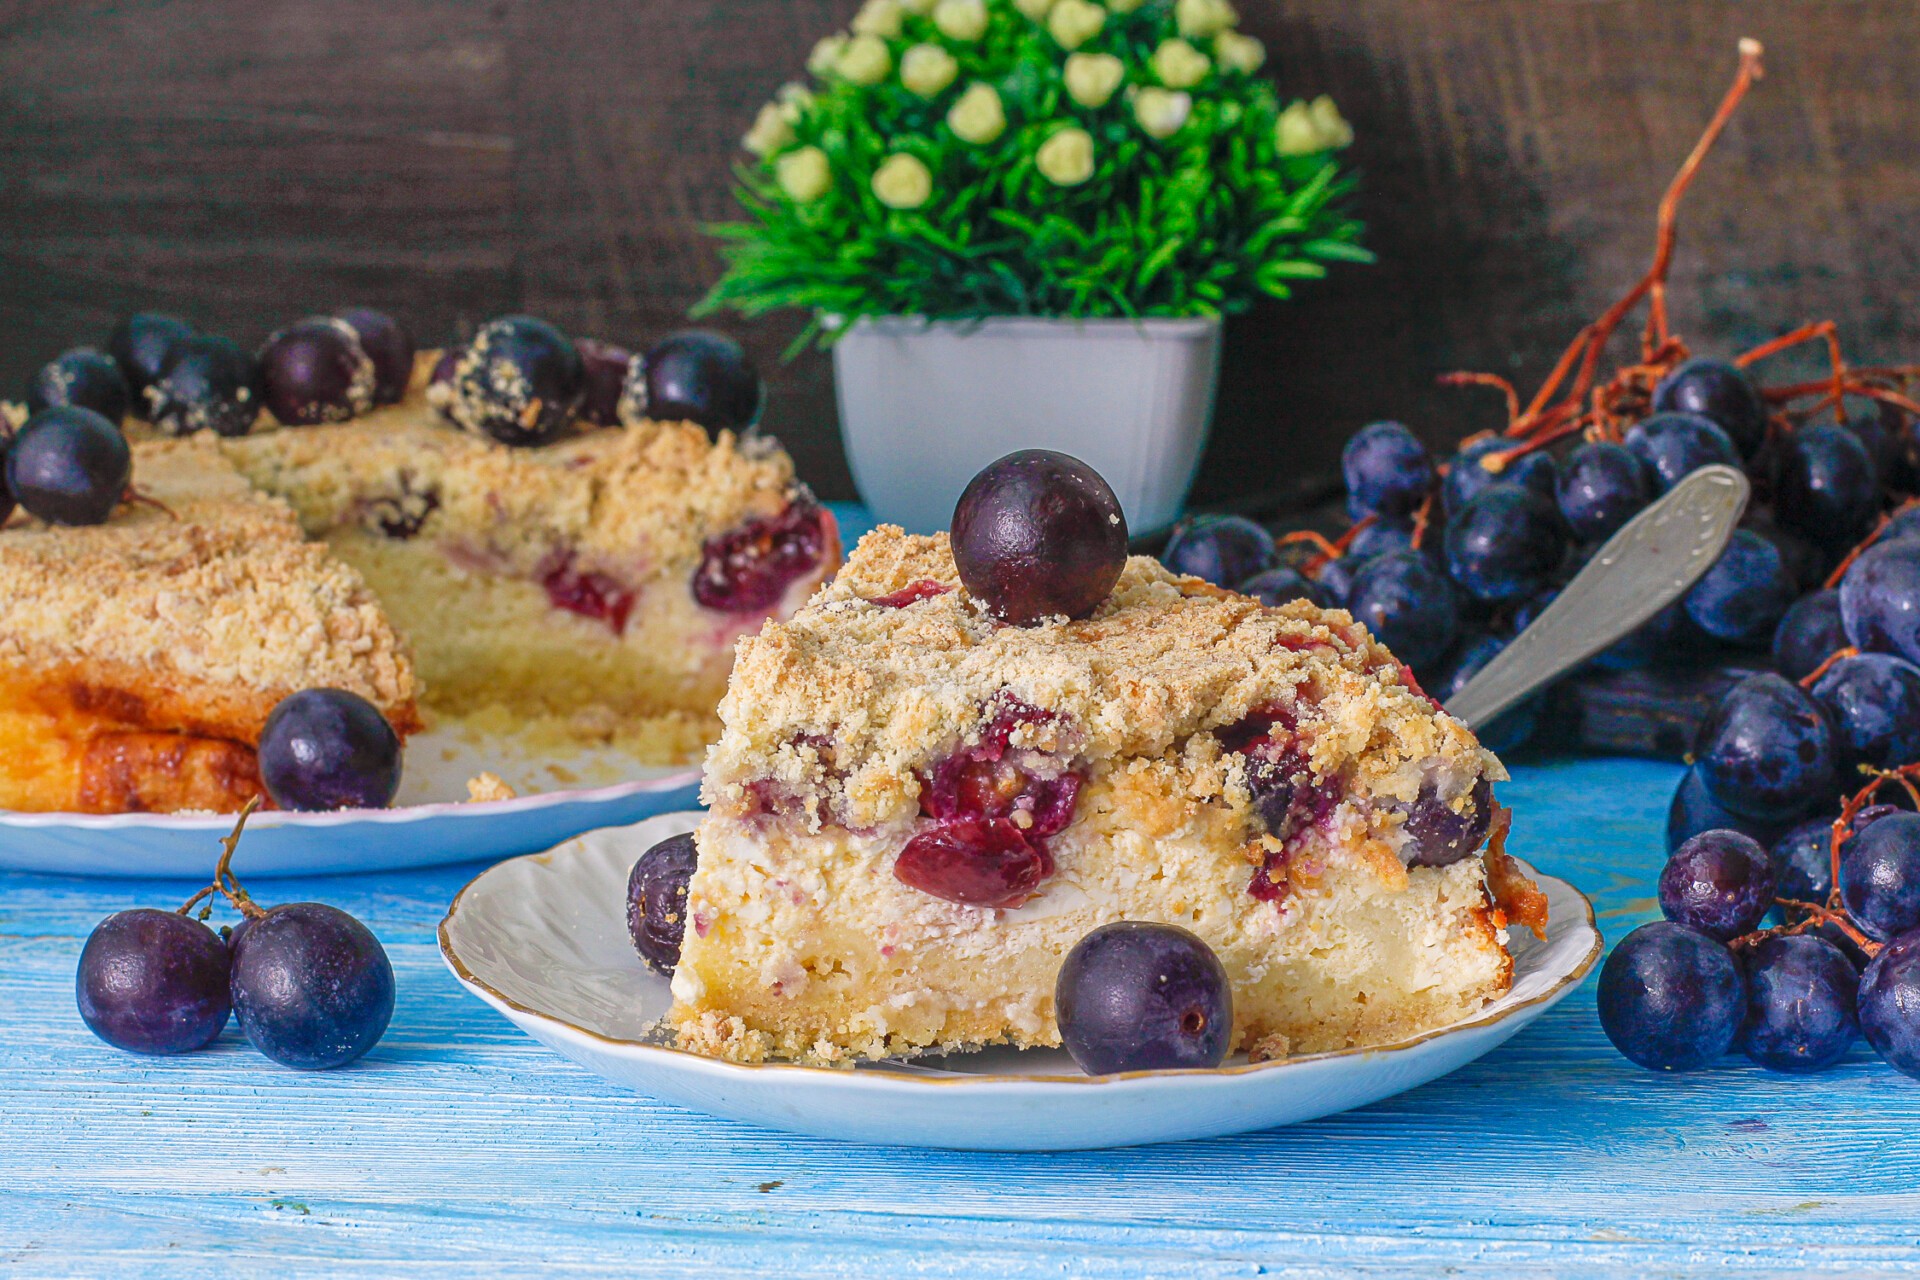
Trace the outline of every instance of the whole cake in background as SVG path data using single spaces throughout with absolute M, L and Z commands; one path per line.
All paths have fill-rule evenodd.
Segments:
M 35 375 L 9 454 L 8 522 L 0 534 L 0 582 L 10 603 L 0 626 L 0 808 L 102 812 L 234 807 L 260 790 L 253 749 L 271 707 L 301 688 L 338 687 L 371 700 L 402 735 L 451 719 L 547 744 L 617 745 L 641 762 L 691 761 L 712 738 L 736 638 L 794 610 L 839 564 L 838 530 L 773 440 L 751 433 L 761 402 L 760 380 L 738 345 L 713 333 L 676 334 L 640 358 L 521 315 L 489 321 L 466 346 L 423 354 L 388 316 L 362 311 L 303 320 L 274 334 L 256 355 L 153 313 L 123 322 L 104 351 L 66 352 Z M 89 511 L 59 506 L 61 467 L 109 496 Z M 119 477 L 88 476 L 89 440 L 126 456 Z M 34 460 L 44 453 L 56 488 L 35 490 Z

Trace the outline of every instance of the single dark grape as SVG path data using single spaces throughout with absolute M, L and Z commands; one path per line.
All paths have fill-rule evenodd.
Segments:
M 1920 664 L 1920 537 L 1904 537 L 1889 542 L 1884 538 L 1859 555 L 1838 586 L 1843 620 L 1851 644 L 1863 650 L 1893 654 Z
M 1632 426 L 1625 435 L 1624 444 L 1648 465 L 1657 493 L 1665 493 L 1688 474 L 1710 464 L 1740 467 L 1741 455 L 1725 432 L 1712 421 L 1692 413 L 1660 413 Z
M 1781 523 L 1825 544 L 1850 544 L 1857 541 L 1871 523 L 1879 507 L 1879 486 L 1868 450 L 1854 433 L 1832 422 L 1802 426 L 1783 441 L 1773 481 L 1774 512 Z
M 1556 496 L 1563 517 L 1576 539 L 1593 542 L 1604 541 L 1649 504 L 1653 495 L 1653 481 L 1643 459 L 1623 445 L 1605 441 L 1582 444 L 1571 453 L 1560 468 Z
M 301 691 L 285 698 L 271 711 L 261 732 L 257 753 L 262 780 L 275 803 L 283 809 L 306 811 L 387 807 L 397 793 L 402 771 L 401 740 L 377 707 L 362 697 L 343 690 L 322 688 Z
M 1753 456 L 1765 438 L 1767 421 L 1765 403 L 1746 374 L 1730 362 L 1709 357 L 1695 357 L 1678 366 L 1657 384 L 1651 406 L 1656 413 L 1674 411 L 1700 415 L 1716 423 L 1738 447 L 1743 457 Z
M 1790 606 L 1775 629 L 1771 649 L 1776 664 L 1782 675 L 1796 682 L 1816 669 L 1837 650 L 1849 644 L 1842 616 L 1839 591 L 1821 590 L 1802 596 Z
M 1896 406 L 1876 404 L 1850 418 L 1847 426 L 1861 441 L 1874 465 L 1875 474 L 1882 488 L 1898 493 L 1913 493 L 1915 486 L 1915 474 L 1904 448 L 1904 434 Z
M 1050 617 L 1082 618 L 1092 613 L 1110 594 L 1126 562 L 1127 525 L 1116 496 L 1103 478 L 1087 464 L 1067 455 L 1047 450 L 1022 450 L 997 460 L 975 476 L 957 502 L 951 526 L 951 547 L 963 586 L 1000 622 L 1028 627 Z
M 130 394 L 130 407 L 137 412 L 144 407 L 143 393 L 148 386 L 164 374 L 183 343 L 192 335 L 193 329 L 183 319 L 162 313 L 144 312 L 129 316 L 116 326 L 108 341 L 108 351 L 119 366 Z
M 1873 939 L 1887 940 L 1920 926 L 1920 814 L 1902 812 L 1888 815 L 1855 834 L 1842 845 L 1839 869 L 1839 884 L 1842 900 L 1855 924 Z
M 1770 856 L 1776 872 L 1778 897 L 1824 905 L 1832 889 L 1831 818 L 1815 818 L 1796 825 L 1772 845 Z
M 1226 971 L 1207 944 L 1187 930 L 1168 924 L 1122 921 L 1099 926 L 1081 939 L 1069 952 L 1056 978 L 1055 1009 L 1062 1042 L 1081 1069 L 1093 1075 L 1133 1071 L 1218 1067 L 1227 1055 L 1233 1035 L 1233 997 Z
M 82 1019 L 99 1038 L 118 1049 L 145 1054 L 174 1054 L 199 1049 L 217 1038 L 227 1023 L 230 1008 L 228 951 L 220 937 L 200 921 L 176 912 L 136 908 L 111 915 L 94 928 L 82 951 L 76 979 L 76 999 Z
M 348 326 L 374 367 L 373 403 L 377 405 L 397 403 L 403 398 L 412 379 L 416 352 L 414 340 L 405 327 L 389 314 L 368 308 L 351 308 L 340 313 L 337 318 Z
M 656 843 L 635 862 L 628 880 L 627 926 L 636 951 L 658 973 L 670 976 L 677 965 L 686 924 L 686 905 L 690 881 L 697 865 L 697 851 L 692 833 L 684 833 Z
M 1171 572 L 1195 576 L 1227 589 L 1270 568 L 1275 562 L 1275 540 L 1264 527 L 1242 516 L 1214 515 L 1186 519 L 1176 526 L 1160 559 Z
M 1706 831 L 1721 829 L 1736 830 L 1750 836 L 1763 845 L 1771 846 L 1785 834 L 1789 824 L 1747 818 L 1722 808 L 1710 795 L 1701 779 L 1697 764 L 1684 773 L 1670 803 L 1666 833 L 1666 849 L 1671 853 L 1692 837 Z
M 1428 693 L 1444 705 L 1464 688 L 1483 668 L 1503 651 L 1508 640 L 1481 631 L 1463 636 L 1430 679 L 1422 682 Z M 1475 731 L 1483 746 L 1498 754 L 1516 749 L 1530 739 L 1537 729 L 1542 698 L 1536 695 L 1507 710 Z
M 1833 544 L 1821 543 L 1795 530 L 1778 525 L 1762 510 L 1750 510 L 1742 523 L 1743 527 L 1762 537 L 1778 550 L 1788 579 L 1792 583 L 1797 595 L 1820 590 L 1838 560 L 1838 553 Z
M 64 352 L 36 372 L 27 389 L 26 406 L 30 415 L 52 407 L 73 406 L 92 410 L 117 425 L 126 417 L 131 407 L 131 392 L 120 366 L 111 356 L 93 347 L 79 347 Z
M 1749 676 L 1731 688 L 1700 727 L 1693 751 L 1697 769 L 1714 801 L 1733 812 L 1764 821 L 1788 822 L 1806 815 L 1814 806 L 1834 799 L 1838 789 L 1831 731 L 1824 713 L 1807 692 L 1774 673 L 1761 673 Z
M 1620 942 L 1606 959 L 1599 982 L 1597 1000 L 1600 1023 L 1609 1040 L 1626 1058 L 1647 1069 L 1683 1071 L 1705 1066 L 1728 1052 L 1746 1014 L 1746 981 L 1730 950 L 1721 942 L 1682 925 L 1665 921 L 1641 926 Z
M 1348 493 L 1349 511 L 1356 519 L 1371 514 L 1386 518 L 1410 515 L 1424 500 L 1435 480 L 1435 465 L 1429 450 L 1402 424 L 1384 420 L 1366 426 L 1350 437 L 1342 452 L 1342 471 Z
M 260 411 L 262 400 L 256 363 L 237 343 L 219 335 L 197 334 L 184 341 L 168 371 L 145 390 L 146 418 L 167 435 L 184 436 L 207 430 L 224 437 L 244 436 L 250 431 Z
M 1389 552 L 1412 550 L 1413 529 L 1410 523 L 1397 519 L 1389 520 L 1377 519 L 1372 523 L 1355 531 L 1347 544 L 1345 555 L 1357 564 Z M 1440 538 L 1429 536 L 1421 553 L 1433 559 L 1433 548 Z
M 1843 776 L 1852 776 L 1862 764 L 1885 769 L 1920 761 L 1920 669 L 1900 658 L 1882 654 L 1863 654 L 1837 660 L 1812 687 L 1813 695 L 1828 714 Z
M 1834 944 L 1812 935 L 1766 937 L 1743 956 L 1747 990 L 1746 1018 L 1740 1046 L 1751 1060 L 1772 1070 L 1788 1072 L 1819 1072 L 1838 1063 L 1858 1037 L 1859 1026 L 1856 1014 L 1860 977 L 1851 960 Z
M 1331 607 L 1334 602 L 1330 594 L 1321 583 L 1306 578 L 1297 570 L 1283 566 L 1267 570 L 1239 583 L 1235 590 L 1259 600 L 1263 605 L 1274 607 L 1304 598 L 1319 607 Z
M 1920 505 L 1901 507 L 1890 514 L 1887 525 L 1876 541 L 1884 543 L 1891 543 L 1901 539 L 1920 536 Z
M 1363 559 L 1349 554 L 1329 559 L 1315 571 L 1314 579 L 1326 596 L 1330 607 L 1348 608 L 1347 602 L 1357 570 L 1365 563 Z
M 1910 931 L 1889 942 L 1870 962 L 1861 976 L 1857 1007 L 1860 1028 L 1866 1040 L 1883 1060 L 1904 1074 L 1920 1079 L 1920 931 Z
M 1707 830 L 1684 842 L 1670 857 L 1658 881 L 1658 897 L 1665 917 L 1725 942 L 1755 929 L 1771 908 L 1776 891 L 1776 869 L 1767 851 L 1758 842 L 1735 830 Z
M 1435 867 L 1451 865 L 1475 852 L 1485 840 L 1490 829 L 1495 806 L 1490 783 L 1483 777 L 1477 780 L 1458 808 L 1441 799 L 1431 785 L 1423 787 L 1415 801 L 1408 807 L 1402 829 L 1407 839 L 1407 857 L 1411 865 Z
M 330 317 L 309 317 L 271 335 L 258 353 L 259 380 L 265 405 L 279 423 L 290 426 L 341 422 L 370 411 L 374 404 L 378 377 L 375 363 L 362 346 L 354 329 L 343 320 Z
M 1565 552 L 1565 532 L 1554 504 L 1536 491 L 1517 484 L 1503 483 L 1487 487 L 1448 519 L 1445 536 L 1446 565 L 1455 582 L 1476 598 L 1492 604 L 1522 599 L 1547 587 Z
M 25 511 L 51 524 L 78 526 L 104 524 L 126 493 L 132 472 L 131 450 L 118 425 L 90 410 L 72 406 L 49 408 L 29 419 L 5 450 L 6 489 Z
M 1346 608 L 1403 662 L 1421 668 L 1439 659 L 1453 643 L 1458 629 L 1459 611 L 1455 590 L 1447 577 L 1418 552 L 1407 550 L 1387 553 L 1367 560 L 1356 573 L 1346 599 Z
M 451 417 L 466 428 L 512 446 L 529 447 L 552 443 L 572 425 L 586 394 L 585 369 L 577 348 L 560 330 L 543 320 L 517 315 L 495 319 L 482 326 L 455 364 L 451 398 Z
M 1491 455 L 1509 452 L 1524 443 L 1509 437 L 1494 434 L 1465 445 L 1449 462 L 1441 490 L 1444 510 L 1450 513 L 1459 510 L 1486 488 L 1497 483 L 1516 483 L 1552 499 L 1555 495 L 1558 477 L 1552 456 L 1544 451 L 1532 451 L 1509 459 L 1500 471 L 1489 471 L 1483 461 Z
M 1718 559 L 1684 596 L 1685 608 L 1692 621 L 1708 634 L 1729 643 L 1752 645 L 1767 643 L 1797 595 L 1796 585 L 1776 545 L 1748 529 L 1736 529 Z
M 691 421 L 712 429 L 744 429 L 756 424 L 764 406 L 764 385 L 755 365 L 740 344 L 722 334 L 703 330 L 688 330 L 670 334 L 651 347 L 632 366 L 621 405 L 622 416 L 631 420 Z
M 252 922 L 233 953 L 231 985 L 233 1007 L 241 1030 L 258 1051 L 286 1066 L 313 1070 L 333 1068 L 357 1060 L 377 1042 L 389 1024 L 395 1003 L 394 975 L 387 955 L 375 935 L 353 916 L 328 905 L 308 902 L 277 906 Z
M 585 338 L 575 341 L 584 367 L 585 392 L 580 415 L 597 426 L 610 427 L 620 424 L 620 401 L 635 359 L 632 353 L 611 343 Z

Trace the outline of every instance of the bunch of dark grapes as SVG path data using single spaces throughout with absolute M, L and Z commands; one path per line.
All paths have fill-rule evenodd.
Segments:
M 350 914 L 319 902 L 293 903 L 262 909 L 232 875 L 231 862 L 254 804 L 250 802 L 223 844 L 213 883 L 174 912 L 144 908 L 118 912 L 98 924 L 84 945 L 76 977 L 76 1001 L 85 1024 L 108 1045 L 137 1054 L 170 1055 L 204 1048 L 220 1036 L 232 1014 L 249 1042 L 270 1060 L 302 1070 L 342 1067 L 364 1055 L 383 1035 L 394 1009 L 394 979 L 390 961 L 375 935 Z M 241 915 L 239 925 L 216 932 L 205 923 L 215 897 L 225 898 Z
M 1674 849 L 1659 880 L 1659 900 L 1666 922 L 1639 927 L 1614 949 L 1602 971 L 1597 1002 L 1602 1029 L 1626 1058 L 1653 1070 L 1686 1070 L 1705 1066 L 1735 1048 L 1761 1066 L 1784 1072 L 1813 1073 L 1837 1064 L 1862 1035 L 1884 1060 L 1905 1074 L 1920 1077 L 1920 814 L 1873 801 L 1884 787 L 1896 785 L 1909 801 L 1920 805 L 1919 764 L 1879 771 L 1832 816 L 1794 825 L 1769 848 L 1742 831 L 1716 827 L 1691 836 Z M 1785 922 L 1763 928 L 1777 914 Z

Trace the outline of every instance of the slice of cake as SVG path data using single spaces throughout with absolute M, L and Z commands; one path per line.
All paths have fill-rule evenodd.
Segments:
M 1274 609 L 1132 557 L 1109 597 L 1084 621 L 998 626 L 961 587 L 947 539 L 883 528 L 863 540 L 837 579 L 788 622 L 770 624 L 741 645 L 704 784 L 711 811 L 700 828 L 670 1021 L 683 1047 L 747 1062 L 773 1057 L 825 1062 L 983 1047 L 1058 1045 L 1052 994 L 1063 956 L 1094 927 L 1117 919 L 1177 923 L 1202 938 L 1222 960 L 1234 988 L 1234 1046 L 1264 1057 L 1393 1041 L 1460 1018 L 1509 988 L 1506 918 L 1488 882 L 1534 925 L 1542 902 L 1500 853 L 1479 853 L 1496 815 L 1490 784 L 1506 777 L 1498 761 L 1418 689 L 1399 662 L 1346 614 L 1297 603 Z
M 261 790 L 252 747 L 268 714 L 282 698 L 301 689 L 330 685 L 372 700 L 402 735 L 420 728 L 413 666 L 395 629 L 360 575 L 305 537 L 287 506 L 258 492 L 209 444 L 182 441 L 135 444 L 134 475 L 146 502 L 123 506 L 105 525 L 50 528 L 17 513 L 0 538 L 0 809 L 97 813 L 236 808 Z
M 708 433 L 696 424 L 642 421 L 622 427 L 581 428 L 541 448 L 518 448 L 448 426 L 427 402 L 425 376 L 437 353 L 427 353 L 406 399 L 344 424 L 263 430 L 218 446 L 254 485 L 289 502 L 304 529 L 363 575 L 411 643 L 429 713 L 562 738 L 618 742 L 640 758 L 663 764 L 695 760 L 718 733 L 714 709 L 724 691 L 736 638 L 796 609 L 839 565 L 840 547 L 832 516 L 795 481 L 791 460 L 772 439 Z

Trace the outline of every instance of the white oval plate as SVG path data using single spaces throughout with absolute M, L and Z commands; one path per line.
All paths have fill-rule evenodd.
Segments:
M 250 819 L 233 867 L 244 878 L 402 870 L 456 862 L 495 860 L 544 850 L 581 833 L 685 808 L 696 801 L 699 768 L 644 766 L 619 752 L 583 750 L 556 760 L 551 752 L 535 753 L 509 739 L 452 728 L 426 731 L 409 739 L 396 808 L 318 813 L 262 812 Z M 0 869 L 72 875 L 209 880 L 234 816 L 203 813 L 97 815 L 0 811 Z M 516 799 L 467 804 L 466 780 L 485 770 L 493 771 L 521 792 Z
M 547 852 L 502 863 L 481 874 L 456 897 L 438 931 L 443 958 L 463 985 L 545 1045 L 613 1082 L 714 1115 L 817 1136 L 895 1145 L 998 1150 L 1055 1150 L 1120 1146 L 1248 1132 L 1313 1119 L 1380 1100 L 1445 1075 L 1500 1045 L 1573 990 L 1601 953 L 1601 941 L 1588 900 L 1567 882 L 1534 873 L 1551 904 L 1547 940 L 1516 930 L 1514 984 L 1507 994 L 1470 1019 L 1404 1042 L 1252 1065 L 1240 1058 L 1217 1070 L 1144 1072 L 1105 1077 L 1085 1077 L 1064 1052 L 999 1049 L 936 1060 L 880 1063 L 844 1071 L 787 1064 L 740 1065 L 663 1045 L 654 1027 L 671 1002 L 666 980 L 647 969 L 631 947 L 624 920 L 625 882 L 634 859 L 659 839 L 694 828 L 700 815 L 680 812 L 585 836 Z

